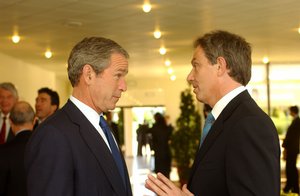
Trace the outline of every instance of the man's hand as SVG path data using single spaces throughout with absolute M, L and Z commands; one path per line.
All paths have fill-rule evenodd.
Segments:
M 161 173 L 157 173 L 157 177 L 156 178 L 150 174 L 148 175 L 148 179 L 146 180 L 145 187 L 150 190 L 156 193 L 157 195 L 162 196 L 194 196 L 187 188 L 186 184 L 184 185 L 183 185 L 182 189 L 179 188 Z

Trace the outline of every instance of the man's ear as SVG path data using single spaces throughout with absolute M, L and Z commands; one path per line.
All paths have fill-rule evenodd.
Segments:
M 218 57 L 217 60 L 217 65 L 216 65 L 217 67 L 218 75 L 223 75 L 223 74 L 228 72 L 230 70 L 227 70 L 227 63 L 224 57 Z
M 82 72 L 82 76 L 84 80 L 86 83 L 86 84 L 90 84 L 94 73 L 93 68 L 92 69 L 91 65 L 87 64 L 83 66 Z

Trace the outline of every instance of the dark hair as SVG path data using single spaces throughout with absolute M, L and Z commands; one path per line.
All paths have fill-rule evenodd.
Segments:
M 24 101 L 20 101 L 15 104 L 10 113 L 10 115 L 9 117 L 13 124 L 18 125 L 22 125 L 26 123 L 33 123 L 34 118 L 35 114 L 33 109 L 30 104 Z
M 229 76 L 231 77 L 236 81 L 243 85 L 247 85 L 251 78 L 251 67 L 252 63 L 251 56 L 251 48 L 250 44 L 245 41 L 245 39 L 235 34 L 230 33 L 225 31 L 217 30 L 219 31 L 214 31 L 210 32 L 199 38 L 194 42 L 194 47 L 197 48 L 198 46 L 203 49 L 207 58 L 211 64 L 217 64 L 217 57 L 223 57 L 226 61 L 227 65 L 227 69 L 230 69 Z
M 112 40 L 101 37 L 89 37 L 84 39 L 75 45 L 70 54 L 68 61 L 68 76 L 72 86 L 74 87 L 78 84 L 82 71 L 84 65 L 88 64 L 92 67 L 96 74 L 98 74 L 101 72 L 109 65 L 111 56 L 114 53 L 118 53 L 124 55 L 124 57 L 129 58 L 128 52 L 118 44 Z
M 162 114 L 157 112 L 158 113 L 155 113 L 154 117 L 155 121 L 157 124 L 161 124 L 166 125 L 166 121 L 163 115 Z
M 59 107 L 59 96 L 57 92 L 47 87 L 42 87 L 44 88 L 40 88 L 38 91 L 38 94 L 45 93 L 49 95 L 51 99 L 51 105 L 55 105 L 57 106 L 56 111 Z
M 291 112 L 298 115 L 299 112 L 299 108 L 296 106 L 293 106 L 289 107 L 290 112 Z

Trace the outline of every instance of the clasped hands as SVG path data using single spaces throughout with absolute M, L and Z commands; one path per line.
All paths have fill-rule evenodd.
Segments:
M 187 188 L 187 187 L 186 183 L 181 189 L 176 186 L 175 184 L 162 174 L 161 173 L 157 173 L 157 177 L 154 176 L 150 174 L 149 173 L 148 178 L 145 183 L 145 187 L 160 196 L 194 196 Z

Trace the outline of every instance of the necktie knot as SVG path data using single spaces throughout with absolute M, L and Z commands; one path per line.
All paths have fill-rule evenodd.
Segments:
M 204 140 L 208 133 L 211 127 L 215 120 L 215 119 L 212 114 L 211 111 L 207 116 L 205 122 L 201 136 L 200 145 L 201 146 L 204 141 Z
M 109 135 L 108 134 L 110 130 L 110 129 L 106 121 L 102 115 L 100 116 L 100 120 L 99 124 L 103 131 L 105 135 L 108 140 L 108 142 L 110 142 L 109 139 Z
M 212 114 L 213 113 L 209 113 L 207 116 L 206 121 L 205 119 L 205 123 L 211 123 L 212 124 L 215 120 Z

